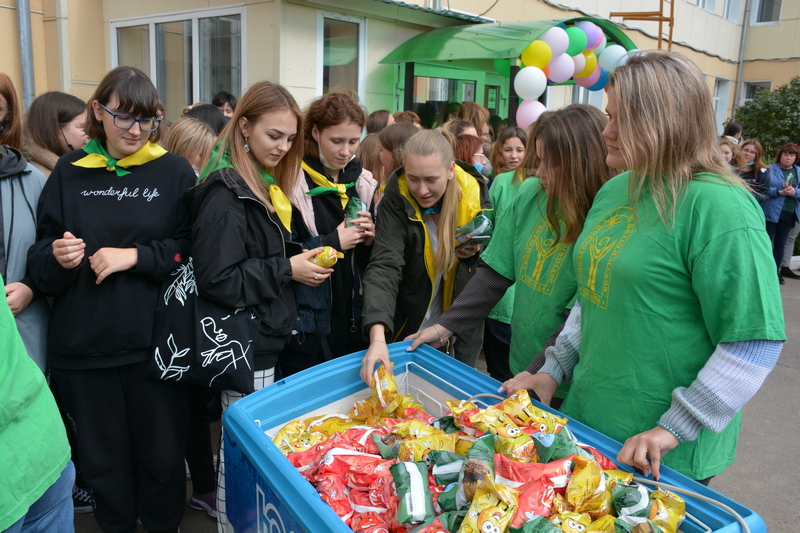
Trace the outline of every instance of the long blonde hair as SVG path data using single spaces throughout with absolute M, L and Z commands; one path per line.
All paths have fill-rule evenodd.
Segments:
M 230 154 L 230 161 L 236 171 L 244 180 L 253 193 L 266 205 L 271 207 L 266 185 L 261 178 L 258 167 L 260 163 L 248 152 L 244 148 L 246 141 L 239 125 L 240 119 L 244 117 L 250 124 L 255 124 L 261 116 L 268 113 L 287 110 L 292 112 L 297 120 L 297 133 L 289 150 L 274 168 L 267 169 L 277 184 L 286 195 L 290 195 L 296 181 L 303 152 L 303 118 L 295 99 L 283 86 L 267 81 L 263 81 L 255 84 L 248 89 L 239 101 L 231 119 L 219 136 L 220 141 L 218 159 L 228 150 Z
M 459 203 L 462 197 L 462 190 L 455 175 L 448 182 L 441 200 L 442 204 L 437 227 L 438 244 L 434 259 L 434 272 L 441 273 L 446 278 L 448 272 L 457 261 L 454 244 L 456 223 Z M 450 169 L 454 164 L 454 157 L 452 145 L 448 138 L 436 130 L 422 130 L 410 137 L 404 147 L 404 158 L 411 154 L 423 157 L 434 155 L 439 155 L 444 168 Z
M 702 72 L 694 63 L 679 53 L 656 50 L 632 52 L 626 64 L 618 67 L 611 77 L 610 88 L 615 90 L 617 105 L 617 132 L 621 154 L 631 174 L 629 193 L 631 205 L 635 212 L 644 187 L 648 187 L 660 219 L 669 227 L 674 218 L 680 198 L 698 172 L 711 172 L 731 186 L 744 187 L 743 183 L 723 160 L 717 146 L 717 127 L 709 88 Z

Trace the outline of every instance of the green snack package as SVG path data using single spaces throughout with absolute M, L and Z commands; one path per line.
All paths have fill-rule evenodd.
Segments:
M 592 460 L 591 454 L 576 444 L 571 438 L 568 431 L 562 431 L 556 434 L 548 433 L 536 433 L 532 436 L 539 459 L 539 462 L 546 463 L 562 459 L 571 455 L 578 455 Z
M 474 237 L 478 236 L 491 235 L 492 223 L 485 215 L 479 214 L 468 223 L 456 228 L 455 240 L 460 244 L 467 241 L 467 235 Z
M 653 522 L 646 518 L 630 516 L 624 516 L 615 520 L 614 525 L 616 529 L 616 533 L 663 533 Z
M 456 503 L 456 497 L 459 487 L 457 481 L 447 486 L 442 493 L 440 493 L 438 500 L 439 505 L 443 511 L 457 511 L 458 509 Z
M 467 508 L 472 500 L 477 489 L 483 481 L 487 474 L 494 481 L 494 437 L 490 432 L 475 440 L 468 453 L 459 477 L 459 490 L 456 499 L 458 509 Z
M 370 436 L 378 449 L 381 455 L 385 459 L 394 459 L 398 457 L 399 450 L 400 446 L 403 441 L 400 437 L 393 433 L 379 435 L 374 433 Z
M 526 522 L 519 528 L 509 527 L 509 533 L 562 533 L 561 529 L 552 523 L 546 518 L 542 516 L 535 516 L 534 518 Z
M 451 452 L 439 450 L 432 450 L 427 454 L 427 459 L 432 466 L 432 473 L 435 479 L 437 485 L 446 485 L 458 481 L 463 464 L 466 457 L 462 455 Z
M 354 223 L 351 221 L 361 217 L 358 212 L 368 211 L 368 207 L 366 203 L 356 196 L 350 198 L 345 207 L 345 220 L 347 220 L 346 228 L 354 226 Z
M 623 483 L 619 483 L 612 491 L 612 499 L 613 505 L 619 517 L 627 516 L 640 517 L 646 518 L 650 516 L 653 503 L 650 499 L 647 490 L 641 485 L 627 485 Z
M 399 523 L 418 523 L 432 520 L 435 516 L 433 505 L 432 496 L 428 487 L 428 470 L 425 461 L 418 462 L 399 462 L 389 468 L 396 486 L 398 498 L 398 505 L 396 518 Z
M 434 428 L 444 431 L 447 433 L 455 433 L 461 430 L 456 423 L 454 417 L 449 415 L 434 420 L 431 424 Z

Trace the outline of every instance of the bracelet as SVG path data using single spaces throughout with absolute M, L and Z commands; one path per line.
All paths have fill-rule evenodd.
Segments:
M 658 424 L 656 425 L 666 430 L 670 433 L 677 439 L 679 443 L 683 443 L 684 439 L 678 432 L 668 425 L 660 421 L 656 423 Z
M 441 333 L 439 329 L 437 324 L 433 324 L 433 326 L 436 330 L 439 337 L 439 339 L 441 346 L 445 349 L 445 353 L 446 355 L 450 355 L 449 348 L 449 343 L 446 343 L 442 338 Z
M 386 344 L 385 340 L 377 339 L 373 339 L 375 340 L 370 340 L 370 344 L 374 342 L 380 342 Z

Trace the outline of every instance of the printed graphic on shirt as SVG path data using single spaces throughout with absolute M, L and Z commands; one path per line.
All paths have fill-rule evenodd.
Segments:
M 99 196 L 104 197 L 108 196 L 115 197 L 117 201 L 121 201 L 126 198 L 141 198 L 149 202 L 160 195 L 157 188 L 150 189 L 145 187 L 141 192 L 139 187 L 132 189 L 125 187 L 121 189 L 116 189 L 112 186 L 107 189 L 99 190 L 83 190 L 81 193 L 82 196 Z
M 630 207 L 619 207 L 601 219 L 582 243 L 577 255 L 576 272 L 579 283 L 579 294 L 602 309 L 606 309 L 608 304 L 609 289 L 612 276 L 614 262 L 633 231 L 635 223 L 634 213 Z
M 542 217 L 531 233 L 526 246 L 520 266 L 518 281 L 524 283 L 534 290 L 547 295 L 552 293 L 560 269 L 572 245 L 563 243 L 553 246 L 556 236 L 546 217 Z M 562 229 L 562 236 L 564 230 L 563 217 L 559 214 L 555 214 Z

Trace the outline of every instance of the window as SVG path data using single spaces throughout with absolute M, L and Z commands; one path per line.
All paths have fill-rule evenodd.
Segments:
M 238 96 L 243 86 L 243 30 L 241 22 L 244 8 L 222 9 L 196 11 L 121 21 L 112 21 L 111 25 L 113 66 L 124 65 L 134 66 L 141 69 L 150 76 L 166 109 L 167 119 L 174 120 L 179 117 L 183 106 L 202 101 L 210 103 L 213 95 L 220 91 L 226 91 Z
M 360 17 L 347 16 L 331 12 L 319 11 L 318 22 L 319 37 L 318 44 L 317 94 L 321 95 L 339 89 L 350 89 L 358 93 L 363 102 L 365 95 L 365 74 L 366 56 L 365 49 L 366 21 Z
M 720 135 L 724 128 L 723 124 L 727 119 L 728 105 L 730 89 L 730 80 L 720 78 L 716 78 L 715 80 L 713 96 L 712 100 L 717 121 L 718 128 Z
M 597 91 L 590 91 L 586 88 L 581 87 L 575 84 L 572 88 L 571 103 L 575 104 L 576 103 L 587 104 L 596 107 L 602 111 L 604 111 L 604 91 L 601 90 Z
M 697 0 L 697 7 L 698 7 L 709 12 L 714 13 L 715 7 L 715 0 Z
M 745 82 L 744 87 L 742 98 L 743 98 L 743 104 L 755 98 L 760 93 L 769 91 L 771 88 L 771 81 L 754 81 L 752 82 Z
M 723 17 L 727 20 L 738 24 L 739 18 L 740 4 L 740 0 L 725 0 L 723 8 Z
M 764 23 L 779 22 L 782 0 L 759 0 L 755 11 L 755 23 Z

